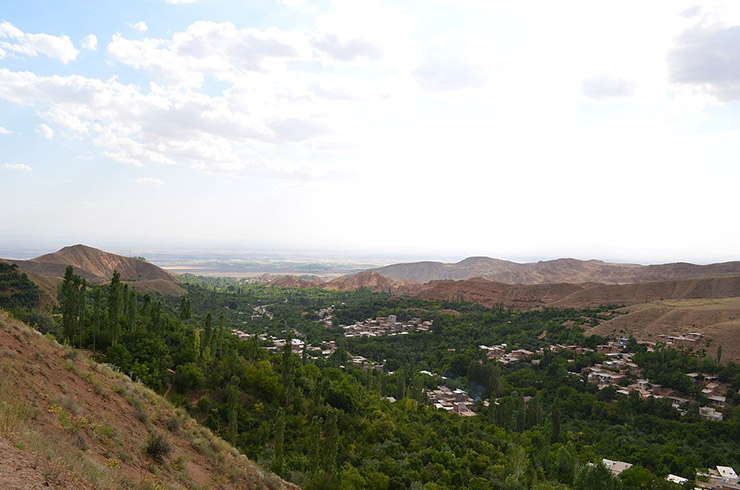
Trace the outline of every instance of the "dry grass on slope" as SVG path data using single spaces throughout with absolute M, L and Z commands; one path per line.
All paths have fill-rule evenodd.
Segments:
M 613 319 L 600 324 L 587 332 L 589 334 L 635 336 L 638 340 L 653 341 L 660 341 L 659 334 L 679 335 L 691 332 L 702 332 L 711 342 L 708 348 L 705 343 L 697 345 L 696 349 L 703 348 L 710 354 L 715 354 L 717 346 L 722 345 L 723 350 L 722 361 L 740 361 L 740 297 L 719 299 L 698 299 L 657 301 L 631 306 L 617 310 L 619 314 Z
M 276 476 L 260 468 L 192 419 L 182 410 L 174 408 L 157 394 L 106 365 L 97 364 L 77 351 L 63 347 L 0 311 L 0 489 L 30 489 L 34 488 L 161 489 L 292 488 Z

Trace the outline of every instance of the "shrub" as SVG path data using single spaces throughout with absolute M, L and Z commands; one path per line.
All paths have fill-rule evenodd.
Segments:
M 162 434 L 151 434 L 146 445 L 146 452 L 155 462 L 161 463 L 171 454 L 171 445 Z
M 174 433 L 178 431 L 181 425 L 181 423 L 180 419 L 176 416 L 170 416 L 165 422 L 165 426 L 169 431 Z

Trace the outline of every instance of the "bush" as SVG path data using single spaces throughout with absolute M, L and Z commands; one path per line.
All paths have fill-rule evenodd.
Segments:
M 170 444 L 162 434 L 151 434 L 146 445 L 146 452 L 155 462 L 162 463 L 170 454 L 172 449 Z
M 9 310 L 14 317 L 32 327 L 43 334 L 51 334 L 55 339 L 59 340 L 63 338 L 62 328 L 50 315 L 43 311 L 35 308 L 31 309 L 14 308 Z

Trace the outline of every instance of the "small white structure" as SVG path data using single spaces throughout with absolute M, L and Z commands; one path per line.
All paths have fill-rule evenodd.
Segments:
M 613 474 L 617 476 L 626 470 L 632 467 L 633 465 L 629 463 L 618 461 L 609 460 L 604 458 L 602 462 Z
M 739 480 L 738 476 L 735 471 L 732 467 L 724 466 L 719 466 L 719 464 L 716 468 L 720 475 L 723 483 L 737 483 Z
M 687 482 L 690 481 L 686 478 L 671 474 L 669 474 L 666 478 L 667 481 L 678 484 L 682 484 Z

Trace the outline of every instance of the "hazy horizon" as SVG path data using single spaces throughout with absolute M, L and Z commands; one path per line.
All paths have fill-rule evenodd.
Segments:
M 693 260 L 682 258 L 671 260 L 644 260 L 616 257 L 580 257 L 571 255 L 551 256 L 500 256 L 483 253 L 433 254 L 374 253 L 370 251 L 354 251 L 306 249 L 254 248 L 245 247 L 159 246 L 138 247 L 134 244 L 127 246 L 109 242 L 98 243 L 73 241 L 63 242 L 58 246 L 50 244 L 46 245 L 31 241 L 32 245 L 24 246 L 22 242 L 12 242 L 0 241 L 0 258 L 7 259 L 25 260 L 49 253 L 55 252 L 64 247 L 80 244 L 125 256 L 142 256 L 153 262 L 166 268 L 171 266 L 208 261 L 245 260 L 287 262 L 316 262 L 357 264 L 369 267 L 377 267 L 399 263 L 429 261 L 448 263 L 455 263 L 470 257 L 487 257 L 519 263 L 532 263 L 567 258 L 582 260 L 597 260 L 609 263 L 616 263 L 649 265 L 678 262 L 686 262 L 702 265 L 738 260 L 732 258 L 713 260 Z
M 223 0 L 142 0 L 75 5 L 41 0 L 5 4 L 0 22 L 0 180 L 3 184 L 0 248 L 52 251 L 77 242 L 115 251 L 159 249 L 242 250 L 454 261 L 474 254 L 517 261 L 567 257 L 641 263 L 687 262 L 702 263 L 740 260 L 740 233 L 736 197 L 740 184 L 740 95 L 739 4 L 721 1 L 591 2 L 434 2 L 276 0 L 239 5 Z

